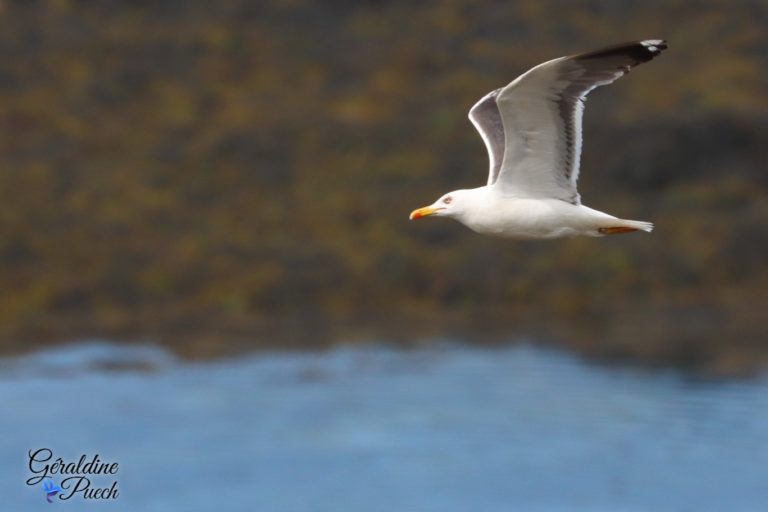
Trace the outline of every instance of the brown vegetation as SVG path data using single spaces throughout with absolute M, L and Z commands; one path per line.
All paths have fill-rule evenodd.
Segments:
M 550 338 L 595 356 L 687 365 L 728 373 L 768 363 L 768 338 L 763 320 L 768 292 L 768 185 L 766 135 L 768 128 L 767 2 L 561 2 L 387 1 L 96 1 L 50 0 L 0 2 L 0 348 L 6 352 L 41 343 L 95 336 L 163 341 L 192 356 L 253 347 L 377 338 L 407 340 L 449 333 L 473 339 Z M 467 108 L 479 97 L 542 60 L 624 40 L 660 36 L 670 39 L 669 52 L 611 87 L 594 92 L 587 110 L 581 193 L 588 205 L 625 217 L 655 221 L 655 232 L 603 239 L 524 243 L 483 238 L 447 220 L 408 224 L 407 212 L 447 190 L 482 184 L 486 167 L 484 147 L 466 119 Z

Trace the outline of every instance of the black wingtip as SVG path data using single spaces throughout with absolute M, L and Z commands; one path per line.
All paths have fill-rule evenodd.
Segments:
M 668 48 L 667 40 L 661 39 L 648 39 L 639 42 L 640 45 L 644 47 L 655 56 L 660 53 L 664 50 Z
M 591 59 L 599 59 L 609 57 L 623 56 L 628 57 L 636 64 L 649 61 L 658 55 L 664 50 L 668 48 L 667 40 L 659 38 L 657 39 L 648 39 L 618 44 L 597 50 L 580 54 L 573 56 L 574 59 L 582 60 Z

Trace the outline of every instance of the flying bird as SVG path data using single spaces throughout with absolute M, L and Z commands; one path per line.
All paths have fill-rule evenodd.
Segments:
M 478 233 L 518 239 L 548 239 L 572 236 L 599 236 L 637 231 L 652 231 L 653 223 L 621 219 L 583 205 L 577 190 L 582 142 L 582 117 L 586 96 L 597 87 L 609 84 L 626 74 L 635 66 L 651 60 L 667 48 L 666 41 L 658 38 L 615 45 L 595 51 L 550 60 L 532 68 L 504 87 L 494 90 L 481 99 L 470 109 L 469 118 L 484 141 L 489 155 L 490 167 L 487 184 L 478 188 L 459 190 L 443 195 L 432 205 L 414 210 L 410 215 L 411 220 L 429 216 L 452 217 Z

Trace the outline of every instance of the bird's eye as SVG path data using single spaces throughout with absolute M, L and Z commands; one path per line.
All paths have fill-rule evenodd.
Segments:
M 445 204 L 450 204 L 452 202 L 452 198 L 450 196 L 445 198 L 444 197 L 443 202 Z

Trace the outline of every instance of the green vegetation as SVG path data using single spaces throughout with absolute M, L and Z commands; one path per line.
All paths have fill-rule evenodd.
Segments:
M 768 363 L 768 340 L 764 320 L 768 282 L 768 176 L 766 172 L 768 120 L 768 3 L 651 1 L 561 3 L 553 1 L 375 1 L 249 0 L 101 1 L 52 0 L 0 2 L 0 349 L 6 352 L 83 337 L 163 341 L 185 355 L 201 357 L 260 346 L 291 346 L 371 339 L 408 340 L 451 333 L 482 342 L 528 336 L 565 344 L 592 356 L 684 365 L 729 374 Z M 587 110 L 581 193 L 588 205 L 625 217 L 655 221 L 656 232 L 605 239 L 526 243 L 482 238 L 448 221 L 407 222 L 408 212 L 448 190 L 482 184 L 486 170 L 485 150 L 465 116 L 473 101 L 544 59 L 625 40 L 660 36 L 670 39 L 670 51 L 617 84 L 594 92 Z

